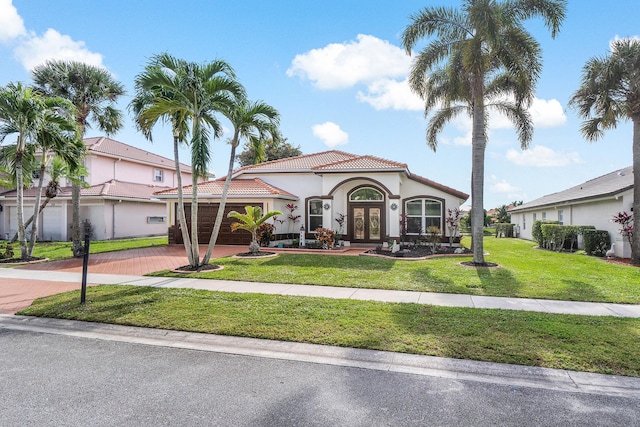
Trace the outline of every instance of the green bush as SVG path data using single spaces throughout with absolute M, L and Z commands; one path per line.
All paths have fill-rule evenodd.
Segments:
M 545 248 L 546 246 L 542 231 L 542 224 L 559 224 L 559 221 L 543 220 L 537 220 L 533 222 L 532 231 L 532 235 L 533 239 L 537 242 L 540 248 Z
M 499 223 L 495 224 L 495 237 L 499 238 L 500 237 L 510 238 L 514 237 L 514 230 L 515 224 L 502 223 Z
M 578 235 L 580 234 L 580 226 L 566 225 L 564 226 L 565 232 L 565 241 L 564 248 L 570 251 L 574 251 L 574 246 L 577 242 Z
M 544 248 L 550 250 L 558 252 L 563 249 L 566 237 L 566 229 L 564 225 L 558 224 L 552 224 L 544 223 L 540 225 L 544 244 Z
M 609 235 L 608 231 L 604 230 L 599 230 L 585 229 L 583 234 L 584 238 L 585 252 L 589 255 L 601 257 L 604 257 L 611 244 Z

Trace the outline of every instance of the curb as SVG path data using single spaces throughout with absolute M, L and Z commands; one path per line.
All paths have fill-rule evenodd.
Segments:
M 556 369 L 483 362 L 399 353 L 250 338 L 246 338 L 167 330 L 25 316 L 0 315 L 0 330 L 13 330 L 63 335 L 148 345 L 250 356 L 393 372 L 469 381 L 474 381 L 520 387 L 529 387 L 571 392 L 628 397 L 640 399 L 640 378 L 578 372 Z

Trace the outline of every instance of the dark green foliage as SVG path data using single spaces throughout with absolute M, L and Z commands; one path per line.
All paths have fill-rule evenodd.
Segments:
M 566 235 L 566 231 L 565 226 L 558 224 L 542 224 L 541 227 L 545 250 L 546 249 L 559 252 L 563 249 L 565 243 Z
M 272 224 L 264 222 L 258 227 L 257 232 L 258 240 L 261 246 L 269 246 L 272 238 L 275 227 Z
M 299 145 L 295 146 L 285 140 L 277 140 L 270 139 L 265 142 L 263 149 L 263 159 L 256 162 L 256 155 L 254 146 L 248 140 L 243 146 L 243 151 L 236 156 L 236 162 L 241 166 L 248 166 L 267 161 L 270 161 L 299 156 L 303 154 Z
M 503 237 L 510 238 L 514 237 L 514 230 L 515 224 L 502 223 L 498 223 L 496 224 L 495 225 L 495 236 L 499 238 L 499 237 Z
M 12 245 L 8 242 L 0 246 L 0 259 L 12 259 L 14 256 L 14 251 Z
M 604 230 L 596 230 L 586 229 L 584 235 L 584 240 L 585 252 L 589 255 L 601 257 L 604 257 L 607 251 L 611 247 L 610 237 L 608 231 Z
M 532 236 L 537 243 L 540 248 L 545 248 L 546 246 L 544 238 L 542 231 L 542 224 L 559 224 L 559 221 L 543 220 L 537 220 L 533 222 L 532 231 Z

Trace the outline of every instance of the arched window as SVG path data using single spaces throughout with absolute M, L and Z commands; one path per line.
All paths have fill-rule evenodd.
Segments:
M 381 201 L 385 199 L 382 193 L 375 189 L 370 187 L 364 187 L 358 189 L 350 194 L 349 200 L 353 202 L 370 201 Z
M 442 202 L 437 200 L 427 199 L 413 199 L 405 203 L 405 213 L 407 216 L 407 233 L 412 235 L 425 234 L 429 227 L 436 227 L 442 230 Z

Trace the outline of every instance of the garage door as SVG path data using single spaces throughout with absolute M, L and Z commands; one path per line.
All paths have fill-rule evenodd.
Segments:
M 216 244 L 229 245 L 249 245 L 251 240 L 251 235 L 249 232 L 242 230 L 231 232 L 231 223 L 237 221 L 234 219 L 227 218 L 227 214 L 231 211 L 244 212 L 245 204 L 226 204 L 224 216 Z M 208 244 L 214 225 L 219 206 L 219 204 L 198 203 L 198 239 L 200 244 Z M 189 230 L 191 230 L 191 204 L 185 204 L 185 211 L 186 219 Z M 176 234 L 176 243 L 183 244 L 182 234 L 178 231 Z M 180 228 L 176 217 L 176 231 Z
M 42 240 L 47 241 L 62 241 L 62 229 L 63 225 L 62 218 L 62 207 L 50 206 L 43 211 L 42 226 Z

